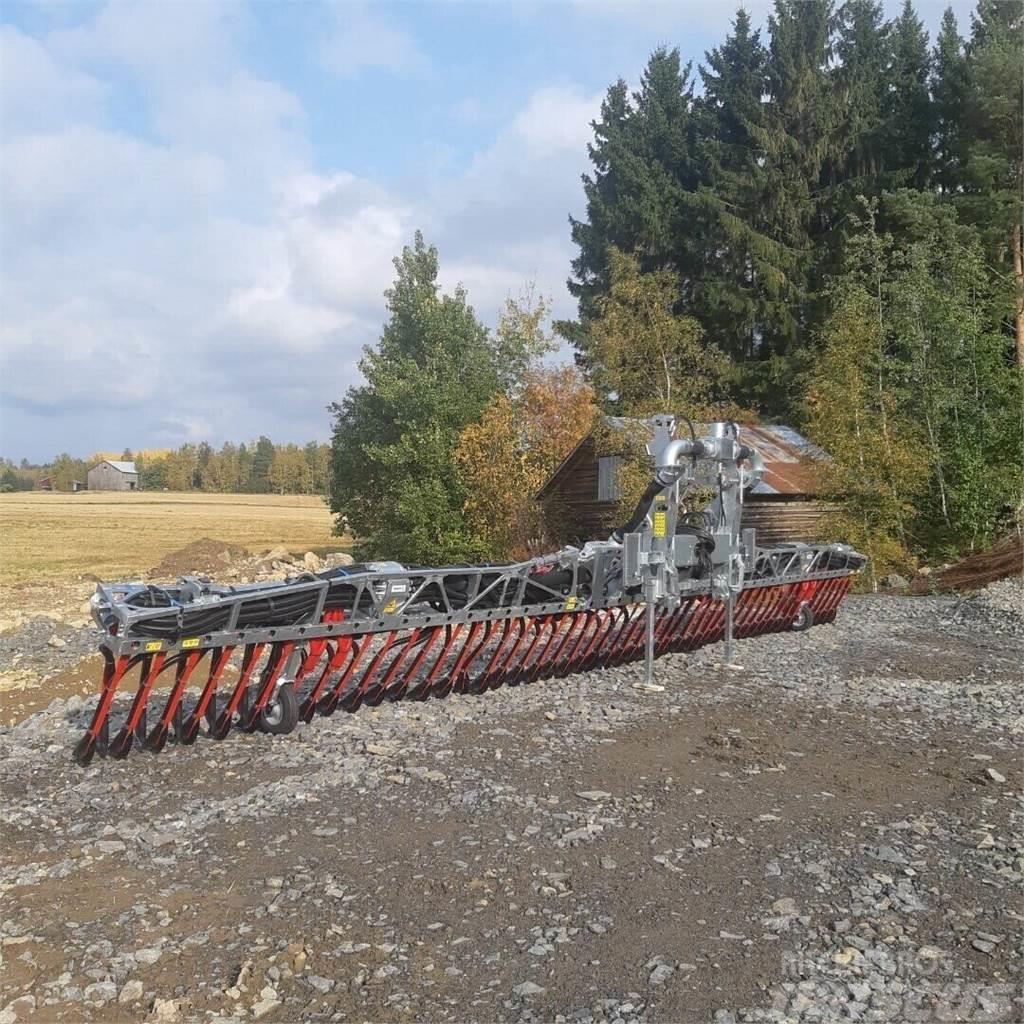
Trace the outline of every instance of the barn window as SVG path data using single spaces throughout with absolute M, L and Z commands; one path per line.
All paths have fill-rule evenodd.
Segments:
M 617 501 L 621 496 L 619 485 L 618 472 L 623 460 L 618 456 L 607 456 L 598 458 L 598 486 L 597 501 Z

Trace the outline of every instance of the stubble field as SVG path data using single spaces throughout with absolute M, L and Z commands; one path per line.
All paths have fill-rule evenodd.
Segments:
M 35 580 L 73 580 L 82 575 L 94 580 L 130 577 L 145 572 L 168 553 L 205 536 L 245 547 L 254 552 L 280 545 L 322 552 L 340 547 L 339 538 L 332 536 L 332 518 L 323 499 L 315 496 L 146 492 L 88 492 L 79 494 L 32 492 L 0 495 L 0 585 L 13 585 Z

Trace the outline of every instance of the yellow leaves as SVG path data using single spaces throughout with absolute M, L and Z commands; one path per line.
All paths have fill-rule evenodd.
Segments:
M 542 515 L 534 497 L 553 470 L 590 429 L 596 410 L 591 391 L 573 367 L 527 371 L 522 394 L 514 401 L 503 394 L 494 398 L 479 421 L 463 429 L 455 456 L 466 494 L 464 512 L 470 528 L 485 540 L 494 557 L 507 557 L 522 551 L 543 529 Z
M 928 465 L 922 457 L 918 426 L 902 413 L 885 364 L 881 331 L 869 295 L 862 289 L 852 289 L 837 306 L 824 328 L 824 344 L 809 382 L 810 436 L 832 456 L 821 472 L 823 494 L 842 502 L 842 509 L 826 525 L 824 539 L 843 538 L 872 558 L 868 572 L 880 577 L 890 568 L 906 568 L 909 562 L 907 528 L 914 515 L 915 500 L 928 484 Z
M 280 493 L 307 493 L 312 487 L 312 473 L 303 450 L 293 443 L 276 448 L 269 472 L 269 480 L 274 490 Z

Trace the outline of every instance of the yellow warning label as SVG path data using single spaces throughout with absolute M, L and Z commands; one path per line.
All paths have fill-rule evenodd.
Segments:
M 396 611 L 398 607 L 398 603 L 397 599 L 392 599 L 384 606 L 383 611 L 384 614 L 392 614 Z
M 188 638 L 183 640 L 181 644 L 182 648 L 189 649 L 198 647 L 200 642 L 200 638 Z
M 654 512 L 653 523 L 653 536 L 659 538 L 664 538 L 667 533 L 667 517 L 665 511 L 660 510 Z
M 565 603 L 566 610 L 573 610 L 576 608 L 577 600 L 576 596 L 568 596 Z
M 145 652 L 159 652 L 162 648 L 162 641 L 152 641 L 146 643 L 145 648 Z

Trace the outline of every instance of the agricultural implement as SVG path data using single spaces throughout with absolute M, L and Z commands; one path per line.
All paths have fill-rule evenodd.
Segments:
M 732 423 L 711 423 L 705 436 L 677 437 L 673 417 L 655 417 L 649 446 L 655 472 L 628 522 L 606 539 L 516 564 L 428 568 L 376 561 L 278 581 L 222 587 L 196 577 L 183 577 L 176 585 L 100 584 L 92 600 L 92 616 L 103 631 L 104 674 L 94 715 L 73 756 L 83 766 L 99 755 L 123 759 L 134 746 L 158 753 L 169 741 L 188 746 L 201 736 L 221 740 L 234 730 L 284 735 L 316 716 L 394 701 L 477 693 L 644 659 L 648 686 L 655 658 L 725 640 L 725 661 L 731 662 L 734 639 L 830 623 L 865 558 L 845 545 L 786 544 L 766 549 L 756 547 L 754 531 L 740 529 L 744 494 L 760 479 L 765 464 Z M 679 515 L 688 493 L 698 489 L 715 494 L 705 511 Z M 132 677 L 138 684 L 127 708 L 114 697 Z

